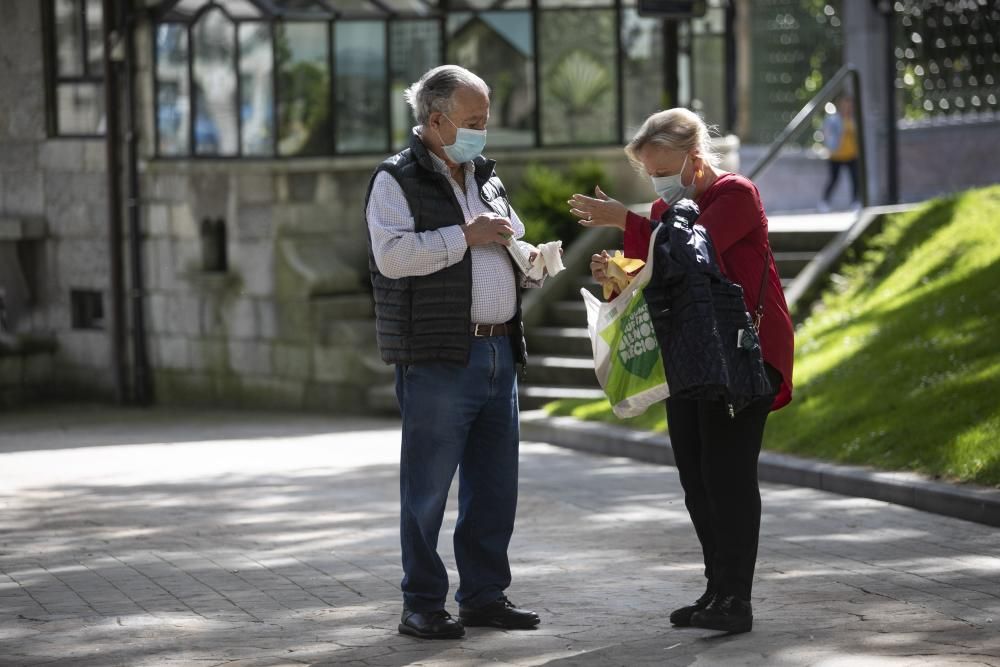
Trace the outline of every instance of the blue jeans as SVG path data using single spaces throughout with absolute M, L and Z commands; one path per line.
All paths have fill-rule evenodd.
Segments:
M 507 552 L 513 529 L 517 498 L 519 430 L 516 373 L 510 340 L 506 337 L 472 338 L 468 367 L 442 363 L 425 363 L 396 367 L 396 392 L 402 415 L 402 440 L 400 473 L 402 562 L 404 573 L 401 585 L 405 607 L 422 613 L 444 608 L 449 586 L 447 572 L 437 552 L 437 542 L 450 486 L 457 469 L 459 473 L 459 506 L 454 538 L 454 549 L 460 581 L 455 597 L 461 606 L 476 607 L 495 601 L 512 581 Z

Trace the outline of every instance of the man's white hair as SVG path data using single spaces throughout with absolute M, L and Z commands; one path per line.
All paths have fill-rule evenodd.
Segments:
M 412 109 L 416 122 L 420 125 L 424 125 L 428 122 L 430 114 L 434 112 L 449 113 L 453 107 L 453 94 L 460 88 L 470 88 L 480 91 L 489 97 L 490 91 L 488 86 L 479 76 L 468 70 L 456 65 L 443 65 L 430 70 L 403 92 L 405 99 Z

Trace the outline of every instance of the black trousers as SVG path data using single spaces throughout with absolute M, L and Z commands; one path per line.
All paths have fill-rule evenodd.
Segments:
M 842 167 L 846 168 L 850 178 L 852 190 L 852 201 L 858 201 L 858 159 L 845 162 L 841 162 L 830 160 L 829 165 L 828 180 L 824 192 L 824 201 L 829 202 L 838 179 L 839 173 Z
M 720 401 L 705 401 L 668 398 L 666 402 L 670 438 L 687 508 L 702 548 L 709 590 L 749 600 L 757 556 L 761 510 L 757 466 L 766 420 L 774 397 L 764 397 L 730 417 L 726 406 Z M 774 387 L 779 386 L 780 376 L 772 367 L 766 366 Z

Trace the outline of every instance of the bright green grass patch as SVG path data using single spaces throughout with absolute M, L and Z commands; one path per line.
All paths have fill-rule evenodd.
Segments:
M 891 216 L 880 233 L 870 240 L 865 250 L 838 274 L 814 311 L 796 332 L 795 401 L 770 417 L 765 442 L 767 449 L 894 470 L 914 470 L 934 476 L 1000 486 L 1000 185 L 932 201 L 910 213 Z M 552 413 L 617 422 L 605 401 L 588 404 L 564 401 L 546 407 Z M 654 408 L 625 425 L 662 430 L 666 427 L 662 410 Z

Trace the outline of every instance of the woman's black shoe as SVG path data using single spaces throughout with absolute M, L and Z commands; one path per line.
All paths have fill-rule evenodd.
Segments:
M 743 600 L 733 595 L 719 595 L 714 598 L 708 606 L 701 610 L 693 613 L 690 620 L 690 625 L 696 627 L 723 631 L 734 634 L 751 631 L 753 618 L 751 605 L 749 601 Z
M 535 612 L 516 608 L 514 604 L 504 595 L 493 602 L 483 606 L 475 608 L 460 607 L 459 614 L 463 624 L 470 627 L 485 626 L 506 629 L 528 629 L 533 628 L 539 624 L 540 620 Z
M 398 628 L 399 633 L 425 639 L 452 639 L 464 637 L 465 631 L 462 623 L 456 620 L 444 609 L 430 612 L 417 612 L 404 608 Z
M 671 613 L 669 617 L 671 624 L 681 627 L 688 627 L 691 623 L 691 618 L 694 612 L 699 611 L 707 607 L 716 595 L 713 591 L 707 591 L 692 604 L 679 608 Z

